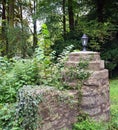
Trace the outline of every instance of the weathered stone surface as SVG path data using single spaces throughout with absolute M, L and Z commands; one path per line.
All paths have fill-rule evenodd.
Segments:
M 72 130 L 72 124 L 76 122 L 77 122 L 77 117 L 79 112 L 78 111 L 78 92 L 73 90 L 74 91 L 66 91 L 62 92 L 54 89 L 54 90 L 50 89 L 45 91 L 45 89 L 43 90 L 39 90 L 39 95 L 41 91 L 44 100 L 39 104 L 39 111 L 38 113 L 42 120 L 40 123 L 41 123 L 40 128 L 38 130 L 56 130 L 61 130 L 63 128 L 70 130 Z
M 102 113 L 92 117 L 94 120 L 102 122 L 100 121 L 108 121 L 110 118 L 110 111 L 106 111 L 108 112 Z
M 102 60 L 98 60 L 100 61 L 90 61 L 89 63 L 88 70 L 97 71 L 105 69 L 104 68 L 104 61 Z
M 102 60 L 98 60 L 100 61 L 90 61 L 87 69 L 89 70 L 96 71 L 103 70 L 104 68 L 104 61 Z M 67 65 L 68 67 L 75 66 L 76 67 L 79 63 L 80 62 L 74 61 L 68 61 L 64 64 Z
M 96 107 L 103 104 L 107 103 L 108 99 L 108 96 L 104 94 L 102 96 L 99 92 L 99 94 L 97 94 L 93 96 L 89 95 L 90 96 L 84 97 L 82 99 L 82 104 L 81 105 L 88 108 L 89 107 Z
M 84 85 L 93 86 L 101 86 L 101 85 L 106 83 L 104 82 L 108 82 L 108 70 L 107 69 L 103 69 L 105 70 L 91 72 L 91 75 L 88 80 L 84 82 Z
M 92 117 L 93 116 L 95 116 L 102 113 L 101 108 L 99 105 L 98 107 L 93 108 L 95 107 L 92 108 L 88 107 L 89 108 L 85 108 L 84 107 L 83 112 L 88 114 L 88 115 Z
M 77 61 L 77 62 L 81 60 L 86 60 L 93 61 L 100 60 L 100 56 L 98 52 L 94 52 L 88 51 L 85 52 L 83 51 L 79 52 L 74 52 L 70 53 L 69 57 L 69 61 Z
M 80 61 L 83 60 L 87 60 L 89 63 L 88 69 L 91 74 L 88 80 L 85 81 L 83 85 L 81 90 L 82 96 L 81 107 L 82 111 L 90 115 L 93 119 L 98 120 L 105 121 L 109 119 L 110 104 L 109 101 L 109 87 L 108 74 L 108 70 L 106 69 L 104 69 L 104 61 L 100 59 L 99 53 L 95 52 L 74 52 L 69 55 L 69 59 L 66 63 L 66 65 L 70 67 L 73 66 L 77 66 Z M 78 83 L 77 79 L 72 80 L 74 81 L 68 81 L 68 85 L 75 89 L 75 85 L 76 87 L 79 82 Z

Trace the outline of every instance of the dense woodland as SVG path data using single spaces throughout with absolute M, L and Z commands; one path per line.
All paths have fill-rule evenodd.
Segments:
M 105 60 L 106 67 L 108 68 L 111 76 L 118 75 L 118 0 L 0 0 L 0 130 L 36 130 L 36 122 L 37 116 L 36 112 L 37 108 L 37 100 L 32 98 L 31 95 L 23 96 L 22 94 L 19 96 L 20 89 L 30 86 L 41 85 L 52 86 L 58 89 L 62 90 L 69 89 L 67 85 L 63 83 L 62 78 L 62 70 L 64 70 L 64 64 L 68 54 L 72 51 L 78 51 L 82 50 L 81 36 L 85 33 L 89 38 L 87 50 L 90 51 L 96 51 L 100 52 L 102 60 Z M 118 80 L 111 82 L 111 120 L 107 123 L 102 125 L 98 123 L 96 125 L 92 122 L 86 121 L 81 124 L 80 120 L 74 130 L 116 130 L 118 129 L 118 116 L 117 89 Z M 81 71 L 82 67 L 87 66 L 83 64 L 78 68 L 77 68 L 80 73 L 77 75 L 82 81 L 87 78 L 87 74 Z M 19 99 L 21 102 L 17 103 Z M 23 104 L 26 99 L 25 105 Z
M 98 0 L 94 1 L 90 0 L 48 0 L 49 1 L 41 0 L 1 0 L 0 5 L 0 19 L 1 17 L 0 24 L 0 55 L 3 56 L 12 57 L 18 55 L 24 58 L 32 56 L 34 51 L 37 46 L 40 46 L 42 37 L 45 39 L 45 44 L 46 51 L 49 47 L 56 51 L 56 55 L 58 56 L 66 46 L 73 44 L 75 49 L 81 50 L 81 37 L 83 33 L 87 34 L 89 38 L 88 50 L 96 51 L 100 51 L 102 57 L 106 62 L 109 69 L 113 70 L 118 67 L 118 21 L 118 4 L 117 0 Z M 49 33 L 46 37 L 42 32 L 43 29 L 39 29 L 42 23 L 46 23 L 46 27 Z

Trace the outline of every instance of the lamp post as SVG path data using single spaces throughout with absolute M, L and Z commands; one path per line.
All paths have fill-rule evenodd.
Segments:
M 82 39 L 81 37 L 83 47 L 83 51 L 88 51 L 86 49 L 88 41 L 88 38 L 86 34 L 83 34 Z

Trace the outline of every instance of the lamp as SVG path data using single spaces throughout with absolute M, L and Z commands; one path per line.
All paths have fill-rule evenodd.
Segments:
M 86 49 L 88 41 L 88 38 L 86 34 L 83 34 L 82 39 L 81 37 L 83 47 L 83 51 L 88 51 Z

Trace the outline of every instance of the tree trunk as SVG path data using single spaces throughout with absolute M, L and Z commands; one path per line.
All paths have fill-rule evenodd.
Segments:
M 5 46 L 5 49 L 2 50 L 2 56 L 9 54 L 8 53 L 8 45 L 7 34 L 6 21 L 6 0 L 2 0 L 2 7 L 3 5 L 2 12 L 2 37 L 3 49 L 4 47 Z M 5 45 L 4 45 L 4 44 L 5 44 Z
M 97 14 L 98 22 L 102 22 L 101 23 L 104 21 L 104 0 L 97 0 L 96 2 L 97 6 L 96 4 L 97 8 Z
M 2 0 L 2 7 L 3 5 L 2 12 L 2 34 L 4 35 L 6 28 L 5 29 L 6 25 L 6 6 L 5 8 L 6 4 L 6 0 Z
M 68 9 L 69 21 L 69 25 L 70 31 L 73 31 L 74 29 L 74 18 L 73 5 L 73 0 L 68 0 Z
M 21 25 L 22 35 L 21 33 L 22 37 L 21 41 L 22 43 L 21 49 L 22 57 L 25 58 L 26 56 L 26 44 L 24 42 L 24 36 L 23 38 L 24 31 L 23 18 L 22 7 L 21 3 L 19 7 L 20 9 L 20 19 Z M 20 0 L 19 0 L 19 4 L 20 2 Z
M 62 8 L 63 12 L 63 35 L 65 39 L 66 29 L 66 18 L 65 5 L 66 0 L 63 0 L 63 10 Z
M 34 51 L 37 45 L 37 22 L 36 18 L 33 18 L 33 27 L 34 31 L 33 36 L 33 51 Z M 34 0 L 34 16 L 36 16 L 36 0 Z
M 8 12 L 8 17 L 9 25 L 10 27 L 14 27 L 14 8 L 15 0 L 9 0 L 9 1 L 8 5 L 9 3 L 8 8 L 9 11 Z

